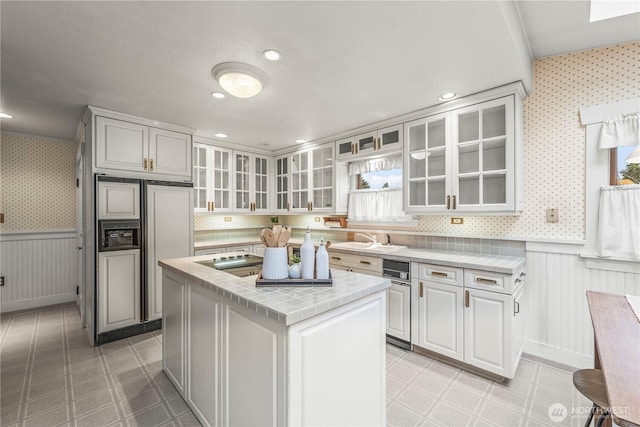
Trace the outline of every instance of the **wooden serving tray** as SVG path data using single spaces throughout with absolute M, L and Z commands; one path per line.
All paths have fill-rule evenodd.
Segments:
M 326 287 L 332 287 L 332 275 L 330 270 L 328 279 L 293 279 L 289 278 L 285 279 L 263 279 L 261 271 L 256 280 L 256 287 Z

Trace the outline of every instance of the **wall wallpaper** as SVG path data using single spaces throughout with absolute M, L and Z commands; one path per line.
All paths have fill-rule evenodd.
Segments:
M 5 214 L 5 223 L 0 225 L 0 231 L 22 231 L 74 229 L 76 225 L 76 206 L 75 163 L 76 143 L 69 142 L 31 135 L 4 132 L 0 133 L 1 194 L 0 211 Z

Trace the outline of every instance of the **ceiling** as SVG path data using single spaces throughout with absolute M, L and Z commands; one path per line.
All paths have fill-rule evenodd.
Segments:
M 449 91 L 465 95 L 522 79 L 528 91 L 532 90 L 531 59 L 640 39 L 639 14 L 588 24 L 589 1 L 499 1 L 333 2 L 179 2 L 1 2 L 0 7 L 1 110 L 14 115 L 14 119 L 2 119 L 1 129 L 72 140 L 87 104 L 195 129 L 197 135 L 211 137 L 220 131 L 229 135 L 227 142 L 271 150 L 290 147 L 296 139 L 317 140 L 439 103 L 438 96 Z M 209 71 L 215 64 L 230 61 L 246 62 L 263 70 L 270 78 L 262 93 L 250 99 L 213 99 L 209 92 L 221 90 Z M 283 56 L 279 62 L 269 62 L 260 54 L 269 47 L 279 50 Z

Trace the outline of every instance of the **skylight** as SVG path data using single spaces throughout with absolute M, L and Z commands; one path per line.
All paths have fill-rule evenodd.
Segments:
M 640 2 L 636 0 L 591 0 L 590 11 L 590 22 L 594 22 L 612 18 L 631 14 L 640 12 Z

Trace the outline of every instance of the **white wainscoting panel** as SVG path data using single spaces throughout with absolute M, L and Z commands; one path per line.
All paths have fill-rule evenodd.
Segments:
M 593 367 L 594 346 L 592 325 L 586 298 L 586 291 L 590 290 L 618 294 L 640 295 L 640 274 L 599 269 L 587 268 L 587 260 L 574 253 L 559 253 L 562 251 L 535 251 L 527 250 L 527 279 L 525 287 L 526 319 L 524 352 L 539 357 L 579 368 Z
M 7 233 L 0 235 L 0 274 L 5 277 L 5 285 L 0 288 L 0 312 L 7 312 L 43 306 L 76 300 L 77 273 L 77 251 L 75 231 L 66 231 L 44 232 Z

